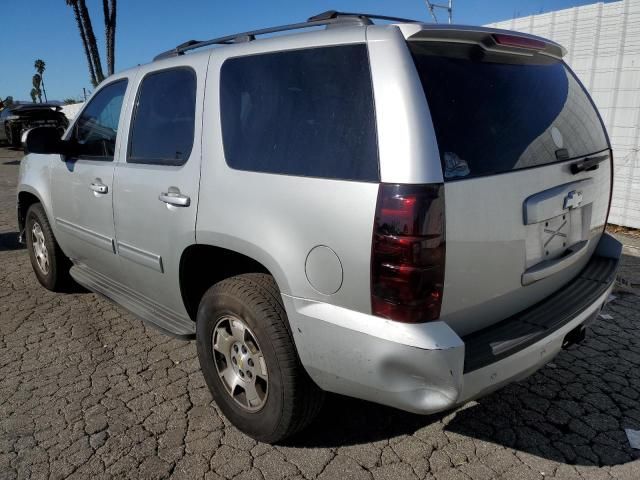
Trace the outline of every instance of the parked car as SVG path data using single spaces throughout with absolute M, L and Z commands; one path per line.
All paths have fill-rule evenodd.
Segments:
M 5 108 L 0 113 L 0 140 L 4 140 L 10 145 L 14 147 L 19 147 L 22 145 L 21 141 L 22 133 L 30 128 L 41 127 L 48 127 L 55 128 L 61 136 L 67 127 L 68 123 L 67 119 L 61 111 L 61 107 L 57 105 L 44 103 L 39 103 L 35 104 L 20 104 Z
M 172 336 L 195 338 L 202 371 L 216 403 L 233 424 L 256 439 L 273 443 L 305 428 L 320 408 L 326 390 L 422 414 L 450 409 L 527 376 L 551 360 L 562 349 L 583 340 L 586 326 L 598 315 L 613 285 L 622 246 L 604 232 L 613 190 L 611 147 L 600 117 L 584 87 L 562 59 L 565 49 L 549 40 L 514 32 L 477 27 L 430 25 L 399 19 L 373 25 L 374 16 L 328 12 L 300 24 L 245 33 L 204 42 L 188 42 L 144 65 L 114 75 L 98 87 L 62 140 L 49 129 L 33 129 L 25 138 L 28 153 L 21 165 L 17 203 L 19 228 L 38 280 L 49 290 L 60 291 L 71 279 L 111 299 Z M 320 26 L 330 28 L 257 39 L 261 34 Z

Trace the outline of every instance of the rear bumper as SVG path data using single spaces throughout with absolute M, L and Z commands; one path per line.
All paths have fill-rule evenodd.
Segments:
M 613 287 L 612 282 L 607 289 L 594 301 L 590 304 L 588 308 L 558 329 L 548 334 L 538 341 L 515 351 L 511 354 L 499 360 L 464 374 L 463 388 L 457 403 L 460 404 L 485 395 L 507 384 L 527 377 L 553 359 L 561 350 L 566 336 L 577 328 L 588 323 L 598 315 Z
M 440 321 L 421 324 L 402 324 L 328 304 L 287 296 L 283 296 L 300 358 L 308 373 L 319 386 L 326 390 L 391 406 L 415 413 L 427 414 L 445 410 L 488 393 L 510 382 L 519 380 L 529 375 L 551 360 L 561 349 L 568 334 L 596 317 L 613 287 L 621 245 L 611 237 L 604 234 L 596 252 L 581 275 L 544 301 L 470 338 L 461 338 L 446 324 Z M 571 301 L 577 289 L 583 292 L 578 301 Z M 584 286 L 575 283 L 587 281 L 590 290 L 584 294 Z

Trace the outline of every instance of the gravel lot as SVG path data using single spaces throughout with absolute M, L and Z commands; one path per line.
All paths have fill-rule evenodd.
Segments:
M 427 417 L 416 416 L 355 400 L 331 396 L 318 420 L 307 430 L 281 447 L 259 444 L 238 432 L 216 410 L 198 367 L 194 343 L 171 339 L 144 325 L 126 311 L 90 293 L 53 294 L 40 287 L 32 273 L 26 251 L 17 246 L 14 196 L 20 153 L 0 147 L 0 478 L 102 478 L 313 479 L 443 479 L 640 478 L 640 451 L 631 449 L 623 428 L 640 429 L 640 297 L 630 293 L 617 293 L 618 298 L 605 309 L 613 320 L 598 319 L 585 343 L 559 355 L 555 361 L 530 378 L 453 412 Z M 629 237 L 625 253 L 623 274 L 631 284 L 640 284 L 640 242 Z

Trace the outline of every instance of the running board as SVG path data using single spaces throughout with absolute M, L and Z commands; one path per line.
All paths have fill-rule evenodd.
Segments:
M 103 296 L 126 309 L 139 318 L 145 323 L 156 328 L 169 335 L 183 339 L 195 339 L 195 323 L 188 317 L 180 315 L 133 291 L 129 288 L 81 264 L 74 264 L 69 271 L 75 281 L 87 289 Z

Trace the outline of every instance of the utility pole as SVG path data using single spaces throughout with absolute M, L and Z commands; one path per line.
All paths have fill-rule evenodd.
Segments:
M 448 17 L 448 23 L 451 24 L 452 22 L 453 0 L 448 0 L 447 4 L 436 4 L 429 0 L 425 0 L 426 5 L 435 23 L 438 23 L 438 19 L 436 14 L 435 9 L 439 8 L 447 11 Z

